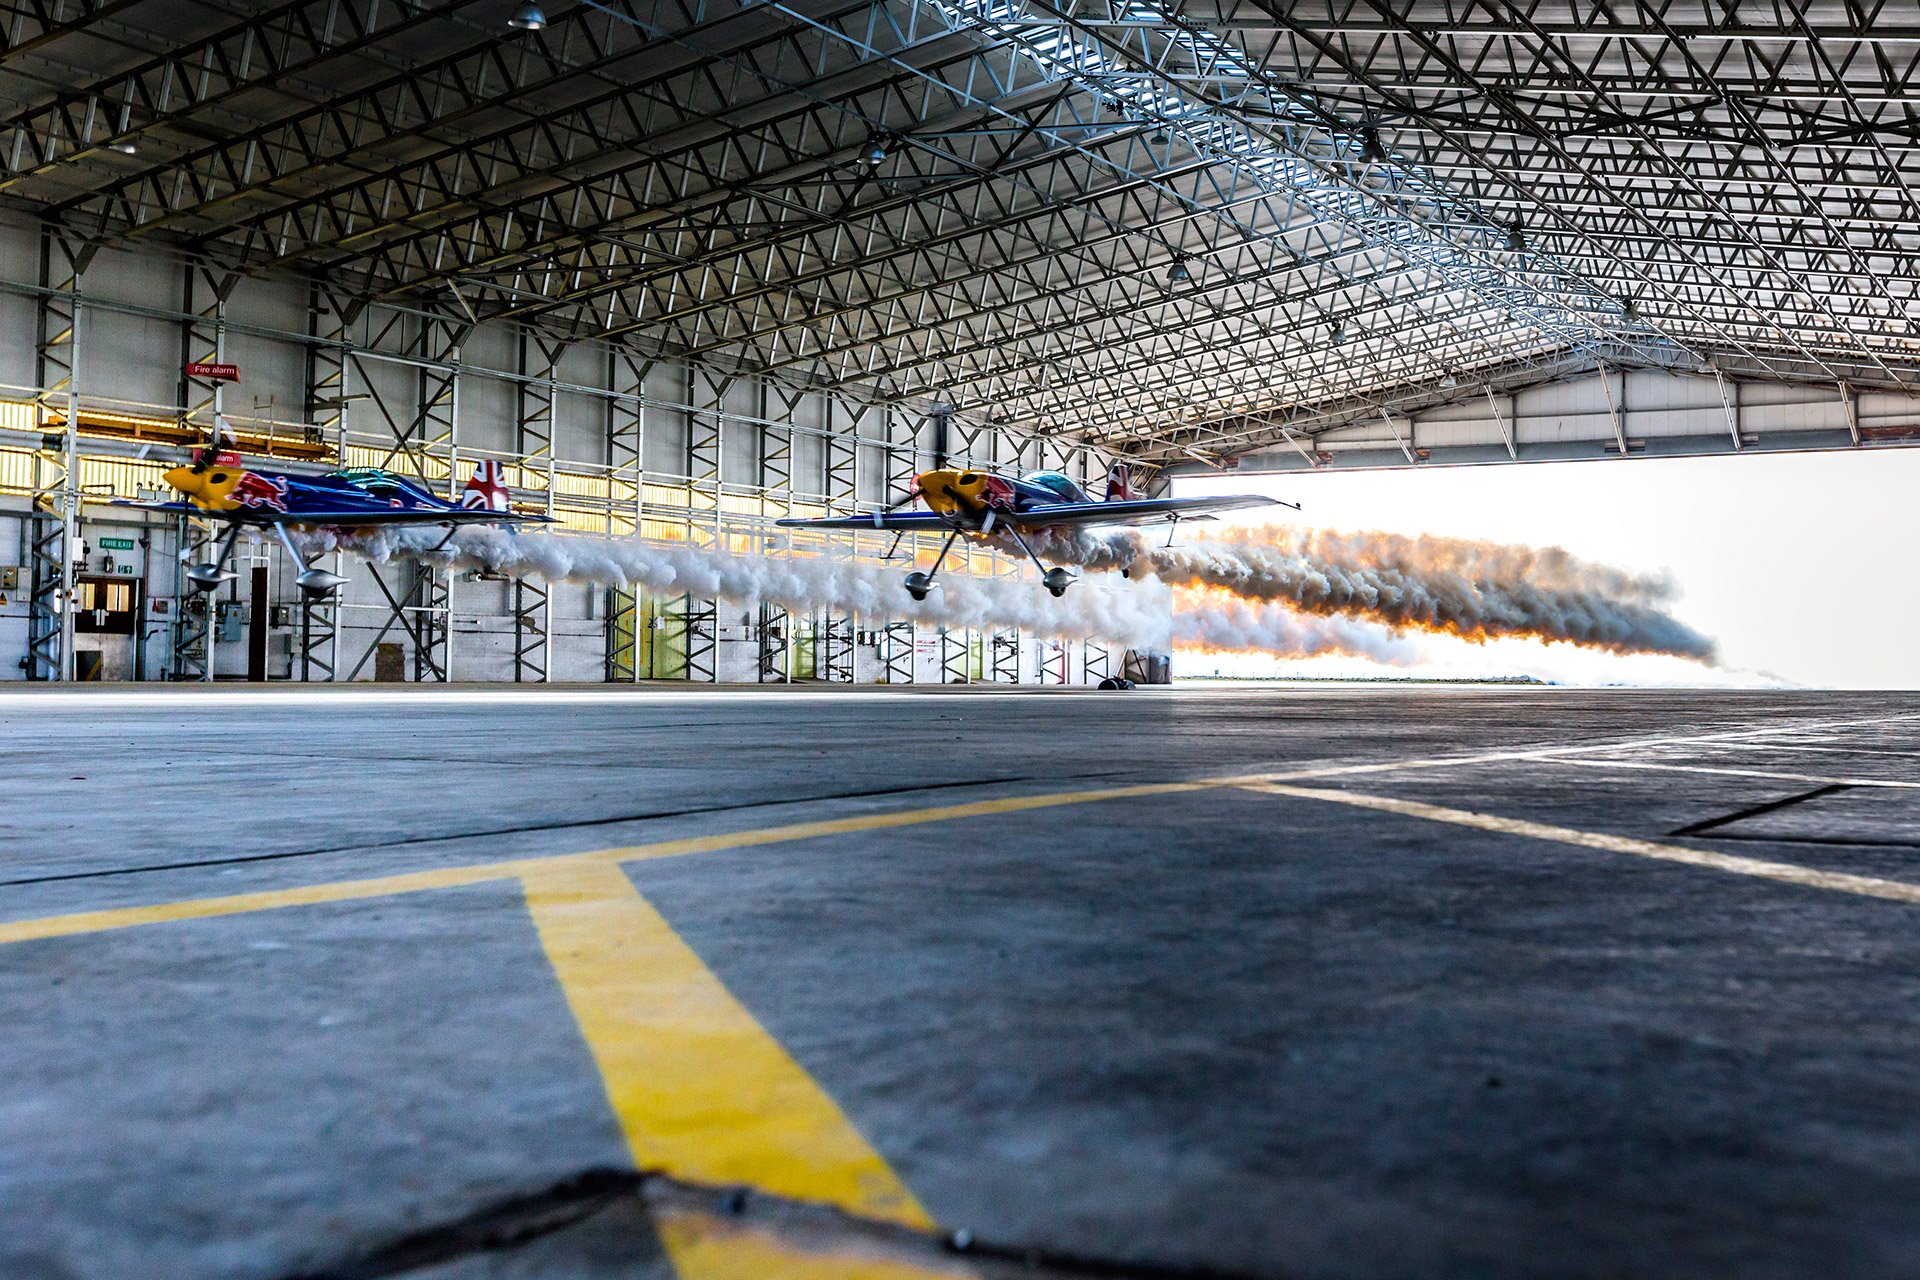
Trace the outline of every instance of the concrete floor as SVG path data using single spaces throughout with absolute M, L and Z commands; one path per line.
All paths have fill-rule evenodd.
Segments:
M 1317 1277 L 1891 1276 L 1920 1274 L 1920 768 L 1920 696 L 1269 686 L 1134 691 L 30 691 L 0 696 L 12 802 L 0 816 L 0 1276 L 996 1276 L 1161 1273 Z

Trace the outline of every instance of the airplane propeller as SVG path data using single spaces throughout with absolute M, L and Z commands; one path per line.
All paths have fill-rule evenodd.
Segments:
M 921 498 L 922 494 L 916 479 L 907 485 L 907 490 L 903 497 L 889 504 L 882 509 L 880 514 L 889 514 L 911 504 Z
M 876 529 L 884 528 L 884 517 L 914 502 L 922 496 L 916 478 L 908 485 L 906 494 L 901 498 L 873 513 L 871 518 Z M 897 531 L 894 541 L 883 559 L 892 559 L 904 535 L 903 531 Z

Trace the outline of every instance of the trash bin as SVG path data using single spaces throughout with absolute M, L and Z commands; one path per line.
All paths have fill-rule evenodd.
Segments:
M 382 642 L 377 645 L 375 655 L 375 682 L 399 683 L 405 681 L 405 649 L 403 644 L 396 642 Z

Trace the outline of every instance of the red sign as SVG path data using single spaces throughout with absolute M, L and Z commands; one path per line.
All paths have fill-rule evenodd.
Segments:
M 184 371 L 187 376 L 212 381 L 239 382 L 240 373 L 237 365 L 224 363 L 193 362 L 185 365 Z

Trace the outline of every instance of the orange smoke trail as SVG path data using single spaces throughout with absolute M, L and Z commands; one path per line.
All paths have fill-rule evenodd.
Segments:
M 1675 592 L 1670 582 L 1580 560 L 1559 548 L 1538 549 L 1444 538 L 1275 528 L 1238 531 L 1176 547 L 1158 547 L 1137 532 L 1067 534 L 1046 539 L 1042 555 L 1071 565 L 1151 574 L 1176 587 L 1210 586 L 1247 601 L 1283 603 L 1307 615 L 1361 617 L 1396 628 L 1447 634 L 1478 642 L 1514 636 L 1569 643 L 1620 653 L 1663 653 L 1712 662 L 1715 643 L 1673 617 L 1666 609 Z
M 1287 604 L 1248 602 L 1216 588 L 1183 588 L 1174 592 L 1173 647 L 1179 650 L 1206 653 L 1262 653 L 1289 659 L 1329 656 L 1356 657 L 1394 666 L 1412 666 L 1422 659 L 1419 644 L 1378 623 L 1345 617 L 1305 615 Z

